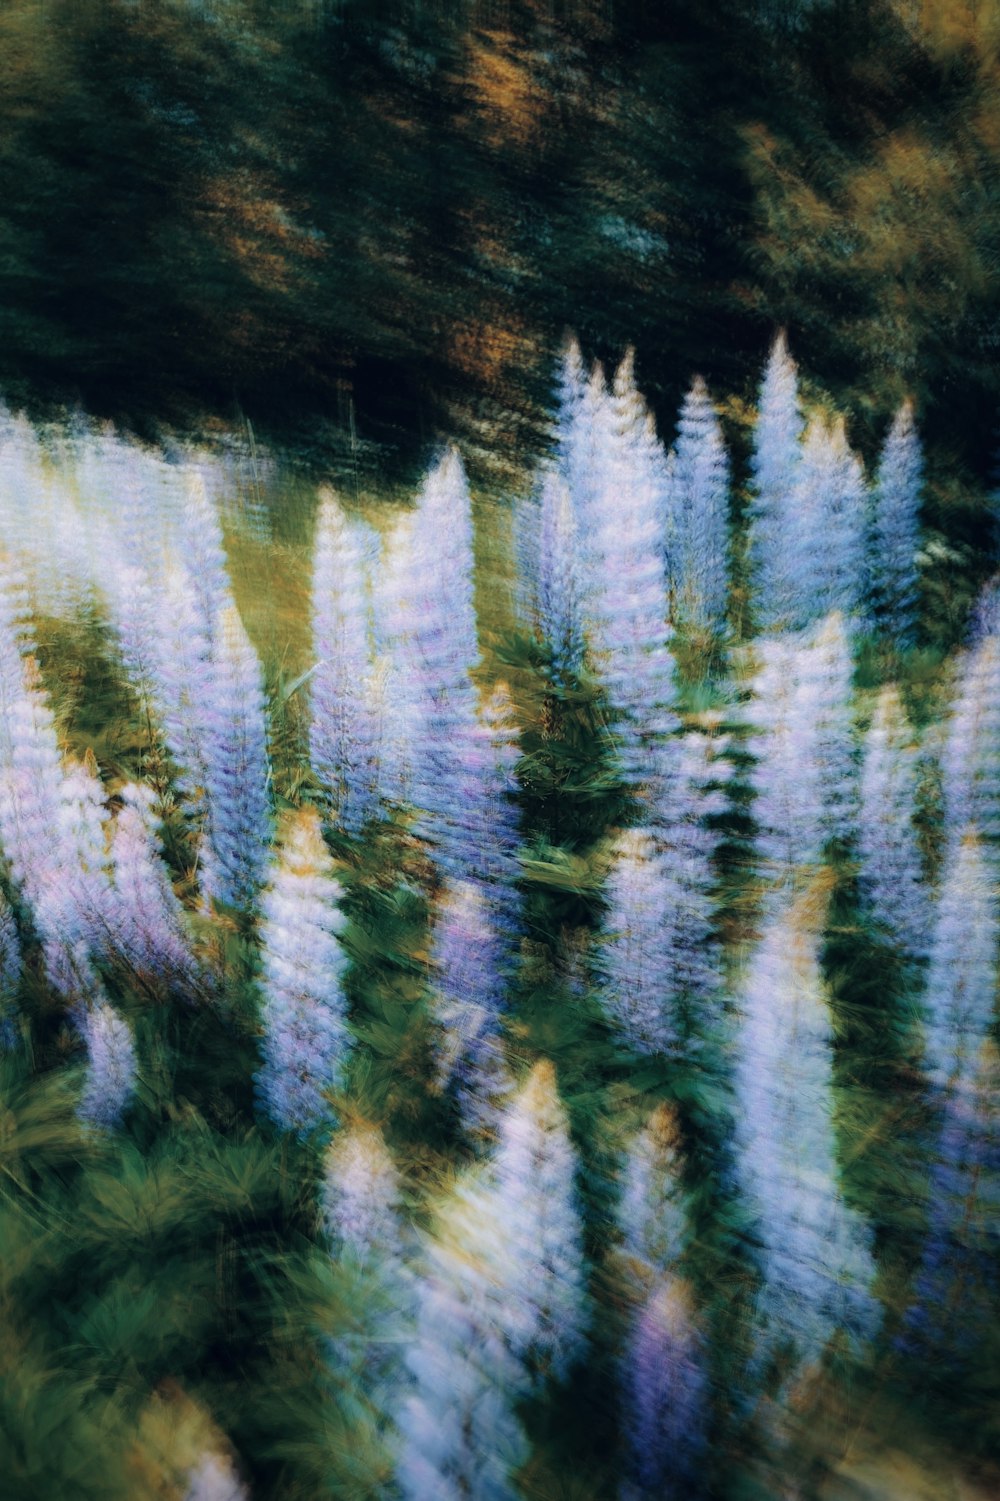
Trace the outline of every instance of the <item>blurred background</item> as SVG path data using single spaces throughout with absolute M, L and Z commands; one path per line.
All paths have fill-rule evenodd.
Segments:
M 680 0 L 653 6 L 629 0 L 457 0 L 432 6 L 401 0 L 7 0 L 0 18 L 0 385 L 12 406 L 80 406 L 144 433 L 162 425 L 249 424 L 309 466 L 329 470 L 343 458 L 412 476 L 437 436 L 456 437 L 479 480 L 538 451 L 560 339 L 572 327 L 589 357 L 614 358 L 636 345 L 638 378 L 669 440 L 682 394 L 698 372 L 738 420 L 777 326 L 787 326 L 793 354 L 851 416 L 851 438 L 869 460 L 902 396 L 915 397 L 934 476 L 960 512 L 968 489 L 992 483 L 996 438 L 1000 224 L 995 209 L 1000 138 L 1000 15 L 976 0 Z

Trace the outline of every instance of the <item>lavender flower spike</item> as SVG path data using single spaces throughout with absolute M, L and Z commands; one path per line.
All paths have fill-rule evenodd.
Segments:
M 105 999 L 100 998 L 79 1011 L 79 1024 L 88 1052 L 88 1068 L 85 1086 L 78 1108 L 80 1119 L 89 1125 L 110 1129 L 118 1125 L 134 1091 L 137 1070 L 134 1044 L 128 1024 Z
M 668 486 L 668 511 L 671 528 L 668 543 L 672 591 L 677 617 L 697 629 L 717 631 L 723 627 L 727 600 L 727 580 L 729 464 L 719 424 L 703 379 L 697 377 L 683 404 Z
M 950 723 L 942 760 L 945 836 L 952 845 L 970 824 L 983 836 L 990 841 L 991 852 L 1000 838 L 1000 635 L 985 635 L 961 659 Z
M 587 629 L 594 659 L 618 716 L 619 755 L 626 778 L 640 789 L 658 788 L 667 775 L 664 741 L 676 727 L 674 662 L 668 647 L 671 629 L 667 619 L 663 453 L 650 433 L 645 412 L 632 380 L 630 363 L 626 360 L 616 379 L 615 394 L 601 425 L 601 458 L 598 481 L 587 516 L 581 518 L 587 537 L 585 589 Z
M 436 1015 L 440 1030 L 437 1051 L 438 1086 L 455 1090 L 464 1123 L 471 1128 L 490 1122 L 493 1110 L 492 1097 L 504 1090 L 502 1043 L 499 1024 L 504 1001 L 503 948 L 483 889 L 478 883 L 460 882 L 448 887 L 440 903 L 434 936 L 432 961 L 436 996 Z
M 535 1390 L 548 1378 L 563 1379 L 584 1348 L 586 1271 L 583 1257 L 582 1228 L 575 1192 L 576 1159 L 569 1135 L 568 1119 L 558 1093 L 554 1068 L 546 1059 L 537 1064 L 520 1092 L 510 1103 L 500 1121 L 498 1145 L 493 1164 L 494 1200 L 502 1234 L 497 1244 L 498 1271 L 504 1290 L 502 1315 L 510 1348 L 525 1365 Z
M 570 489 L 558 474 L 548 472 L 543 480 L 539 515 L 537 585 L 538 628 L 551 653 L 552 674 L 556 682 L 564 682 L 579 674 L 583 665 L 585 646 L 582 618 L 582 597 L 576 520 Z
M 788 1347 L 797 1360 L 808 1365 L 818 1360 L 831 1336 L 841 1328 L 860 1340 L 873 1335 L 878 1312 L 869 1290 L 874 1273 L 870 1230 L 844 1201 L 838 1181 L 833 1128 L 832 1031 L 817 957 L 826 897 L 811 889 L 793 905 L 774 905 L 743 984 L 743 1019 L 736 1081 L 739 1166 L 746 1197 L 757 1215 L 762 1283 L 758 1300 L 762 1358 Z
M 418 829 L 426 837 L 443 872 L 461 877 L 463 860 L 466 774 L 464 761 L 476 730 L 476 690 L 471 674 L 479 658 L 472 586 L 473 549 L 471 501 L 459 455 L 450 450 L 426 479 L 415 511 L 398 527 L 387 551 L 387 567 L 383 584 L 384 624 L 394 665 L 391 697 L 397 724 L 390 736 L 390 763 L 395 763 L 395 796 L 405 795 L 419 811 Z
M 754 588 L 756 618 L 762 630 L 770 630 L 785 624 L 795 605 L 794 581 L 790 576 L 792 561 L 786 550 L 795 524 L 795 492 L 799 474 L 803 420 L 798 391 L 797 369 L 789 354 L 783 331 L 774 340 L 760 393 L 751 464 L 753 496 L 750 511 L 750 559 Z
M 630 1340 L 624 1371 L 625 1427 L 630 1451 L 628 1472 L 620 1492 L 621 1501 L 684 1501 L 702 1492 L 706 1457 L 709 1390 L 702 1337 L 695 1319 L 691 1290 L 687 1282 L 667 1275 L 649 1297 L 638 1318 Z
M 869 542 L 869 574 L 874 612 L 881 627 L 900 647 L 911 646 L 915 637 L 919 599 L 919 581 L 916 561 L 920 538 L 919 516 L 923 467 L 920 441 L 915 427 L 912 402 L 907 401 L 899 408 L 883 447 L 873 495 L 873 511 Z
M 920 854 L 911 814 L 915 805 L 917 748 L 908 726 L 897 688 L 888 684 L 881 692 L 867 738 L 861 784 L 859 831 L 859 885 L 865 908 L 886 938 L 913 957 L 920 957 L 926 952 L 929 911 L 926 891 L 922 883 Z
M 618 838 L 612 853 L 612 864 L 606 887 L 608 910 L 605 918 L 600 961 L 602 998 L 630 1047 L 641 1053 L 669 1053 L 678 1045 L 680 1033 L 679 986 L 674 953 L 663 935 L 672 929 L 683 895 L 668 855 L 661 850 L 648 830 L 628 830 Z
M 805 620 L 837 611 L 853 623 L 861 623 L 866 592 L 866 534 L 869 501 L 862 464 L 849 446 L 843 417 L 839 417 L 828 432 L 822 431 L 816 469 L 806 463 L 800 476 L 801 515 L 813 522 L 800 532 L 801 544 L 808 552 L 801 559 L 801 576 L 808 590 L 810 576 L 815 576 L 815 590 L 811 602 L 808 594 L 803 598 L 801 613 Z M 815 573 L 810 564 L 810 558 L 819 566 Z
M 327 1152 L 322 1197 L 323 1218 L 328 1236 L 339 1252 L 348 1252 L 360 1262 L 373 1267 L 397 1262 L 402 1257 L 402 1240 L 399 1211 L 401 1179 L 378 1126 L 363 1124 L 337 1134 Z
M 340 1083 L 350 1042 L 341 980 L 347 960 L 337 938 L 345 923 L 337 905 L 340 894 L 315 810 L 304 809 L 290 820 L 276 866 L 261 902 L 263 918 L 261 934 L 264 1038 L 262 1045 L 265 1063 L 257 1076 L 257 1086 L 267 1112 L 279 1127 L 304 1134 L 333 1118 L 326 1094 Z
M 13 1010 L 22 975 L 22 961 L 20 943 L 14 917 L 6 897 L 0 891 L 0 1051 L 12 1044 L 14 1036 Z
M 755 648 L 759 669 L 752 683 L 753 695 L 744 713 L 753 732 L 746 742 L 746 750 L 757 759 L 751 776 L 755 795 L 752 812 L 757 828 L 757 847 L 770 873 L 780 878 L 797 864 L 812 865 L 820 860 L 824 843 L 822 794 L 818 759 L 815 747 L 815 722 L 799 688 L 799 666 L 794 638 L 757 641 Z
M 181 516 L 180 539 L 185 565 L 189 571 L 202 629 L 210 633 L 220 613 L 232 605 L 232 594 L 226 567 L 225 549 L 217 510 L 208 496 L 202 475 L 190 470 L 187 477 L 187 493 Z
M 984 857 L 983 845 L 971 825 L 953 848 L 945 871 L 938 903 L 926 989 L 925 1068 L 936 1089 L 946 1088 L 950 1080 L 970 1077 L 991 1023 L 996 991 L 1000 915 L 994 877 Z
M 952 847 L 941 890 L 928 976 L 925 1007 L 925 1065 L 939 1119 L 939 1133 L 930 1180 L 929 1225 L 901 1343 L 923 1345 L 936 1361 L 959 1357 L 979 1326 L 988 1325 L 995 1307 L 1000 1191 L 996 1137 L 1000 1061 L 991 1033 L 997 984 L 1000 911 L 995 882 L 973 827 Z
M 497 1261 L 497 1243 L 501 1228 L 490 1193 L 475 1181 L 459 1184 L 441 1210 L 426 1255 L 427 1266 L 418 1283 L 416 1333 L 406 1361 L 410 1379 L 409 1391 L 404 1387 L 395 1417 L 399 1440 L 395 1478 L 404 1501 L 517 1501 L 521 1493 L 514 1478 L 531 1451 L 514 1405 L 527 1394 L 525 1368 L 509 1348 L 504 1329 L 504 1282 Z
M 582 1346 L 584 1277 L 580 1223 L 574 1193 L 575 1160 L 551 1064 L 539 1063 L 502 1118 L 494 1162 L 457 1186 L 444 1206 L 428 1250 L 428 1269 L 419 1288 L 417 1336 L 407 1362 L 415 1384 L 396 1418 L 401 1440 L 396 1477 L 406 1501 L 516 1501 L 515 1474 L 527 1458 L 528 1446 L 513 1405 L 541 1388 L 549 1377 L 563 1378 Z
M 184 910 L 174 890 L 158 844 L 158 819 L 154 811 L 155 795 L 145 784 L 126 784 L 121 793 L 123 805 L 115 822 L 110 851 L 113 887 L 113 940 L 118 950 L 130 966 L 150 983 L 159 984 L 164 978 L 192 985 L 197 978 L 197 967 L 186 940 Z
M 208 695 L 202 704 L 206 725 L 205 779 L 207 812 L 203 852 L 203 889 L 206 896 L 235 907 L 249 903 L 263 875 L 269 832 L 269 808 L 265 702 L 258 659 L 234 605 L 221 612 L 214 633 L 211 672 L 203 691 Z
M 745 715 L 757 732 L 747 741 L 747 748 L 758 760 L 753 775 L 756 796 L 753 813 L 759 829 L 758 845 L 763 856 L 779 878 L 791 868 L 820 862 L 827 839 L 849 840 L 854 834 L 857 814 L 856 755 L 851 708 L 852 659 L 842 617 L 835 612 L 804 637 L 786 637 L 758 642 L 756 652 L 761 665 Z
M 370 604 L 367 591 L 366 560 L 371 546 L 357 523 L 350 523 L 330 491 L 323 493 L 316 535 L 312 600 L 313 642 L 317 665 L 311 680 L 310 759 L 318 779 L 330 797 L 334 816 L 349 833 L 356 834 L 377 808 L 378 725 L 371 684 Z

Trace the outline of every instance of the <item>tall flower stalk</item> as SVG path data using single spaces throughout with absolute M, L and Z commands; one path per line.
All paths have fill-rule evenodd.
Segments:
M 356 835 L 377 810 L 379 743 L 379 718 L 374 689 L 367 564 L 375 541 L 358 522 L 349 521 L 332 493 L 325 493 L 317 522 L 312 585 L 312 629 L 316 665 L 311 680 L 310 760 L 319 783 L 330 800 L 331 816 L 349 833 Z
M 268 1114 L 279 1127 L 303 1134 L 334 1121 L 329 1095 L 340 1085 L 351 1044 L 341 979 L 347 962 L 338 937 L 345 924 L 338 905 L 341 890 L 332 873 L 332 862 L 326 850 L 315 810 L 304 810 L 291 819 L 261 902 L 262 919 L 263 1065 L 257 1076 L 258 1091 Z
M 920 511 L 923 470 L 922 452 L 911 402 L 904 402 L 894 419 L 882 449 L 874 487 L 869 543 L 869 577 L 874 615 L 882 631 L 901 648 L 910 647 L 915 639 L 919 604 L 919 581 L 917 560 L 920 538 Z
M 869 1291 L 874 1274 L 871 1231 L 845 1201 L 839 1181 L 833 1127 L 832 1051 L 833 1031 L 817 956 L 825 902 L 809 891 L 792 904 L 776 902 L 750 961 L 742 990 L 742 1013 L 736 1081 L 739 1172 L 746 1197 L 756 1216 L 761 1283 L 757 1303 L 760 1358 L 790 1351 L 795 1363 L 813 1364 L 839 1328 L 858 1339 L 870 1338 L 877 1326 L 877 1307 Z
M 905 716 L 897 688 L 888 684 L 881 692 L 866 740 L 860 792 L 859 840 L 859 886 L 866 911 L 884 937 L 912 957 L 920 957 L 926 952 L 929 909 L 916 833 L 912 818 L 916 797 L 918 748 Z

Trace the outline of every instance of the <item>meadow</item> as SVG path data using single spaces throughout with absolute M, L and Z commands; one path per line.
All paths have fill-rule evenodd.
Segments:
M 832 400 L 804 383 L 782 334 L 739 410 L 693 381 L 667 444 L 640 394 L 630 353 L 607 374 L 568 341 L 557 360 L 542 460 L 514 482 L 471 485 L 457 447 L 441 446 L 414 494 L 346 468 L 331 487 L 241 433 L 152 445 L 82 416 L 43 423 L 7 410 L 0 429 L 0 990 L 3 1002 L 0 1227 L 0 1465 L 6 1497 L 169 1501 L 732 1498 L 988 1497 L 998 1488 L 997 838 L 1000 833 L 1000 594 L 927 520 L 920 424 L 904 400 L 865 466 Z

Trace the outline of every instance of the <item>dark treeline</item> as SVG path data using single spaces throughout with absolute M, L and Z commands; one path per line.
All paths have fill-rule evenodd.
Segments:
M 961 485 L 989 477 L 996 430 L 1000 227 L 992 211 L 1000 152 L 1000 34 L 993 9 L 951 0 L 843 0 L 810 6 L 750 0 L 485 4 L 299 0 L 8 0 L 0 20 L 0 383 L 14 402 L 76 403 L 136 425 L 240 414 L 320 458 L 346 428 L 408 458 L 438 432 L 484 432 L 501 451 L 534 445 L 562 332 L 574 327 L 589 354 L 612 357 L 637 344 L 641 377 L 667 430 L 693 372 L 703 373 L 719 398 L 750 399 L 772 331 L 780 324 L 819 380 L 853 414 L 853 438 L 870 457 L 901 397 L 914 394 L 932 459 Z

